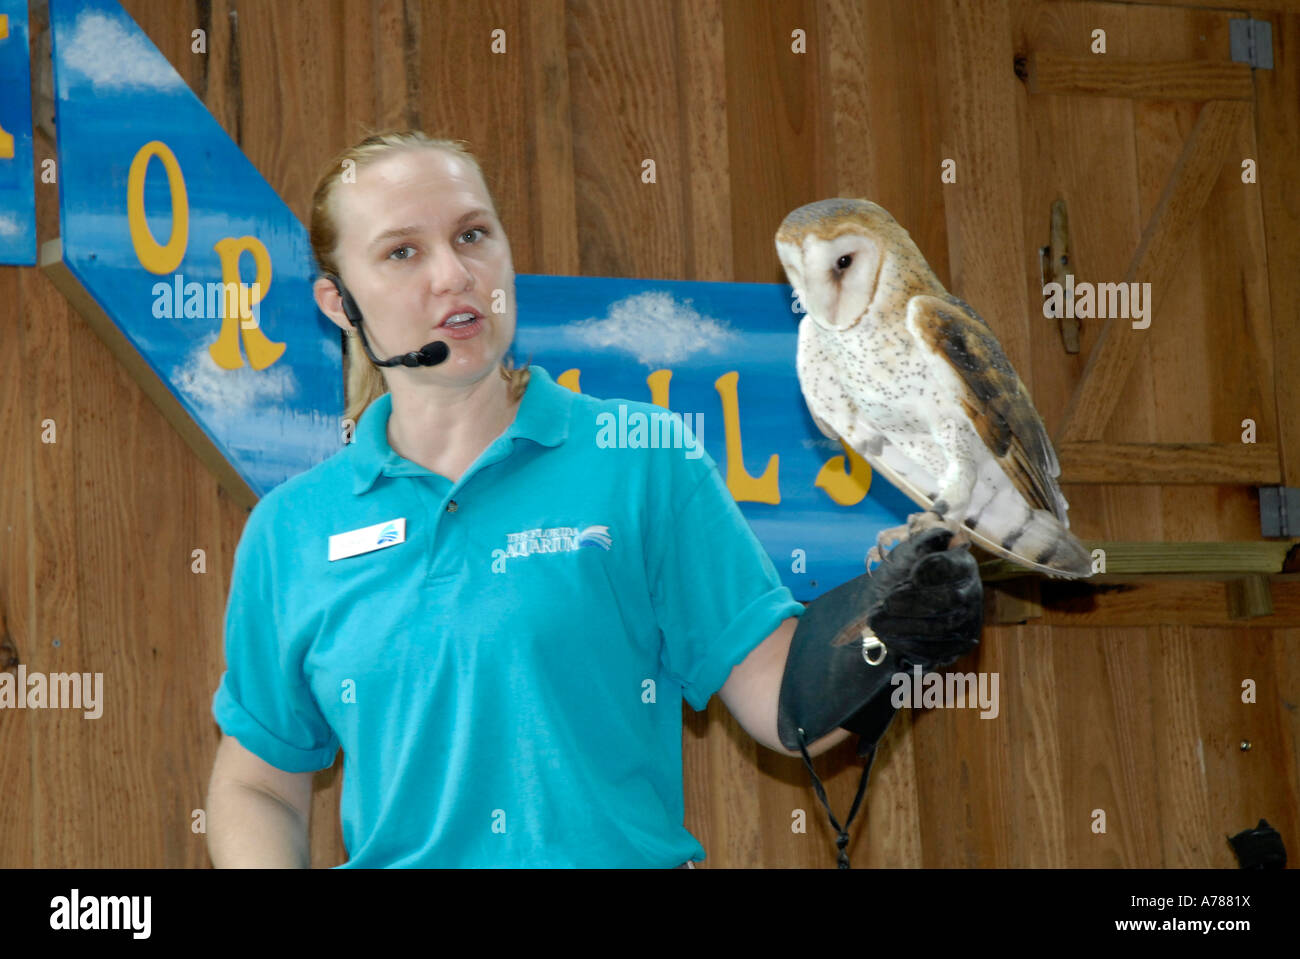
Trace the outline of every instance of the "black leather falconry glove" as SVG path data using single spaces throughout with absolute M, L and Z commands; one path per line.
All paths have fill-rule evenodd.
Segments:
M 862 801 L 875 749 L 894 716 L 892 676 L 918 665 L 927 671 L 949 665 L 977 645 L 983 621 L 983 591 L 977 564 L 966 546 L 948 550 L 953 533 L 945 528 L 932 528 L 908 539 L 889 551 L 878 568 L 830 591 L 807 605 L 794 634 L 782 681 L 777 730 L 784 748 L 800 751 L 837 835 L 840 868 L 848 868 L 847 830 Z M 859 735 L 858 755 L 869 757 L 850 814 L 843 828 L 836 822 L 805 747 L 840 726 Z

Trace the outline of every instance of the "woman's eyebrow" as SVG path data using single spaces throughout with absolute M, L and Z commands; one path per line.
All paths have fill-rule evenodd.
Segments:
M 409 225 L 386 230 L 376 235 L 369 244 L 371 248 L 387 240 L 411 235 L 420 231 L 420 227 L 415 225 Z M 482 208 L 476 208 L 465 213 L 456 220 L 454 225 L 458 226 L 472 219 L 482 217 L 491 216 L 490 211 Z
M 368 246 L 372 248 L 387 240 L 410 235 L 419 231 L 419 226 L 408 226 L 398 227 L 386 230 L 376 235 L 372 240 Z
M 455 225 L 459 226 L 469 220 L 481 217 L 488 217 L 492 215 L 490 211 L 482 208 L 476 208 L 467 212 L 457 219 Z

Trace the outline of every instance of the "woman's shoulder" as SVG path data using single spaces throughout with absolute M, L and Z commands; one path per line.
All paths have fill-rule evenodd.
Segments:
M 263 495 L 254 507 L 249 520 L 270 521 L 290 515 L 326 515 L 330 505 L 338 496 L 340 490 L 351 490 L 346 451 L 345 447 L 318 464 L 285 480 Z

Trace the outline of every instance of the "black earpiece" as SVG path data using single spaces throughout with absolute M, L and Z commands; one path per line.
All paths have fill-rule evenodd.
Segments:
M 359 311 L 353 298 L 338 276 L 331 274 L 325 275 L 331 280 L 340 294 L 343 310 L 348 320 L 355 325 L 360 326 L 362 319 Z
M 449 347 L 443 341 L 432 341 L 418 350 L 385 360 L 379 360 L 371 350 L 364 329 L 362 316 L 351 294 L 337 275 L 327 273 L 323 275 L 330 280 L 339 292 L 344 313 L 347 318 L 355 327 L 368 357 L 376 366 L 387 367 L 402 365 L 409 367 L 424 366 L 433 366 L 445 361 L 450 353 Z

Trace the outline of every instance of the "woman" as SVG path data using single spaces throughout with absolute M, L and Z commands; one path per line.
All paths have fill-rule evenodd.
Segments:
M 250 515 L 238 548 L 226 621 L 227 669 L 212 710 L 224 734 L 210 790 L 208 836 L 214 865 L 309 865 L 307 835 L 312 773 L 345 754 L 341 814 L 350 866 L 678 866 L 705 855 L 683 824 L 680 699 L 701 710 L 716 691 L 754 738 L 786 754 L 777 734 L 777 697 L 802 607 L 784 587 L 707 454 L 691 460 L 679 449 L 603 449 L 595 441 L 599 415 L 623 405 L 653 413 L 651 405 L 589 397 L 559 387 L 544 368 L 514 369 L 504 361 L 516 328 L 514 272 L 507 238 L 478 165 L 458 144 L 410 133 L 373 136 L 335 158 L 315 190 L 310 239 L 322 274 L 313 291 L 319 308 L 348 335 L 348 417 L 359 421 L 353 444 L 265 496 Z M 359 345 L 384 361 L 438 342 L 450 351 L 439 364 L 374 366 Z M 832 722 L 808 751 L 816 755 L 848 735 Z

